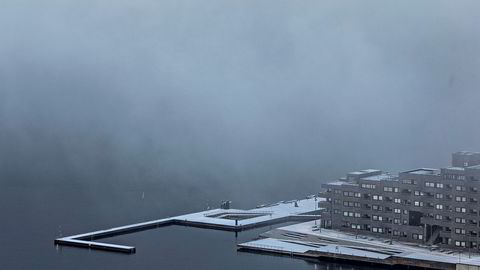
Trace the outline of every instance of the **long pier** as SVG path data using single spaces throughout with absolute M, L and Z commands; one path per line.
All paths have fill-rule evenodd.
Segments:
M 269 206 L 248 210 L 226 209 L 217 209 L 162 219 L 128 225 L 102 230 L 54 239 L 54 245 L 72 246 L 85 248 L 118 252 L 127 253 L 131 254 L 136 252 L 135 246 L 120 245 L 97 242 L 95 240 L 162 227 L 176 225 L 237 232 L 250 229 L 292 221 L 307 221 L 320 218 L 316 214 L 323 210 L 317 208 L 317 198 L 310 198 L 291 202 L 283 203 L 283 202 Z M 228 219 L 229 216 L 242 217 L 242 219 Z

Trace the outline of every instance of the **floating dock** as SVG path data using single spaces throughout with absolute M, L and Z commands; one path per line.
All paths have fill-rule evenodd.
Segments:
M 260 239 L 244 243 L 238 244 L 238 251 L 268 253 L 300 257 L 307 259 L 324 259 L 366 263 L 371 264 L 445 270 L 480 270 L 480 255 L 473 253 L 453 251 L 423 246 L 368 236 L 355 235 L 338 231 L 319 228 L 318 214 L 324 210 L 318 207 L 318 203 L 324 200 L 310 196 L 305 199 L 277 203 L 248 210 L 228 209 L 216 209 L 139 223 L 59 238 L 54 240 L 55 245 L 73 246 L 92 249 L 126 253 L 131 254 L 136 252 L 136 248 L 132 246 L 105 243 L 95 241 L 105 238 L 173 225 L 186 226 L 229 231 L 241 231 L 286 222 L 297 221 L 301 223 L 275 229 L 262 234 Z
M 241 231 L 276 224 L 293 221 L 305 221 L 318 219 L 317 213 L 324 209 L 318 208 L 318 202 L 325 200 L 323 199 L 310 196 L 307 199 L 282 202 L 249 210 L 227 209 L 215 209 L 184 215 L 123 226 L 60 238 L 53 240 L 56 245 L 72 246 L 109 251 L 128 253 L 135 253 L 136 249 L 132 246 L 119 245 L 97 242 L 95 240 L 162 227 L 174 225 L 186 226 L 229 231 Z

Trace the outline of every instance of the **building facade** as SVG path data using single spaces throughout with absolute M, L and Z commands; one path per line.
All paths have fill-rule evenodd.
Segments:
M 349 231 L 356 234 L 368 234 L 390 239 L 414 242 L 421 244 L 442 246 L 450 248 L 466 248 L 480 251 L 480 218 L 479 211 L 480 189 L 480 153 L 463 151 L 452 154 L 452 166 L 439 169 L 422 168 L 407 171 L 394 175 L 371 169 L 353 172 L 337 181 L 321 185 L 324 189 L 320 196 L 327 199 L 319 205 L 327 210 L 322 215 L 322 225 L 327 228 Z

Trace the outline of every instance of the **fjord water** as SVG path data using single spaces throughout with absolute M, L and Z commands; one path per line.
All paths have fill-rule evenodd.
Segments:
M 321 184 L 339 177 L 352 170 L 374 168 L 395 172 L 418 167 L 439 167 L 449 164 L 449 153 L 460 150 L 480 151 L 479 99 L 480 37 L 478 33 L 480 1 L 385 1 L 380 0 L 314 1 L 243 0 L 239 1 L 158 0 L 65 0 L 57 1 L 1 0 L 0 9 L 0 269 L 335 269 L 363 269 L 354 266 L 325 263 L 312 264 L 296 259 L 236 252 L 235 238 L 231 233 L 179 227 L 164 228 L 110 239 L 114 242 L 137 246 L 137 255 L 127 255 L 74 248 L 56 248 L 52 241 L 57 237 L 198 211 L 218 206 L 221 200 L 232 200 L 235 208 L 250 208 L 261 204 L 293 199 L 318 192 Z M 255 237 L 260 231 L 241 233 L 237 242 Z
M 53 243 L 54 238 L 63 235 L 68 235 L 96 230 L 200 210 L 205 207 L 206 200 L 194 192 L 185 192 L 183 196 L 177 193 L 162 192 L 162 189 L 154 186 L 138 189 L 126 186 L 113 188 L 99 187 L 88 190 L 89 198 L 84 197 L 85 187 L 78 186 L 56 185 L 48 186 L 31 184 L 27 186 L 12 183 L 0 191 L 2 219 L 0 237 L 2 247 L 0 269 L 357 269 L 371 269 L 366 267 L 324 262 L 314 263 L 295 258 L 239 252 L 236 251 L 236 243 L 255 238 L 260 233 L 273 227 L 267 227 L 239 233 L 237 239 L 234 233 L 230 232 L 176 226 L 172 226 L 104 239 L 105 242 L 132 245 L 136 246 L 138 253 L 131 255 L 71 247 L 56 247 Z M 213 193 L 209 201 L 220 200 L 221 195 Z

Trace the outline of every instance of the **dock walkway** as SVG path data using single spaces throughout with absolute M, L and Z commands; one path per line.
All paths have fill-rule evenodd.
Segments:
M 286 202 L 281 202 L 268 206 L 248 210 L 228 209 L 216 209 L 150 221 L 128 225 L 86 233 L 69 236 L 55 239 L 54 244 L 59 245 L 72 246 L 127 253 L 136 253 L 135 246 L 120 245 L 97 242 L 95 240 L 162 227 L 176 225 L 195 227 L 219 230 L 234 231 L 241 231 L 269 225 L 292 221 L 306 221 L 315 219 L 318 217 L 316 213 L 323 210 L 317 207 L 319 201 L 324 200 L 319 198 L 306 198 L 308 199 Z M 234 217 L 243 217 L 240 219 L 228 218 L 229 216 Z M 251 214 L 251 218 L 247 217 Z

